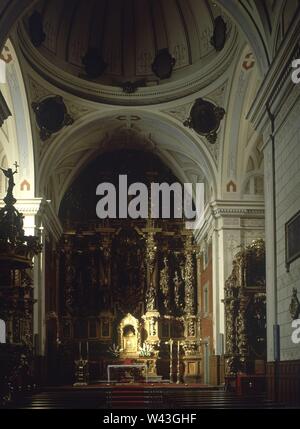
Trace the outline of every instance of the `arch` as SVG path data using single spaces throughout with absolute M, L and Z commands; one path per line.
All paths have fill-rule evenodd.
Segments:
M 141 339 L 140 332 L 141 329 L 139 320 L 135 318 L 132 314 L 128 313 L 120 322 L 118 327 L 119 341 L 119 346 L 121 347 L 123 356 L 127 356 L 136 355 L 139 349 Z
M 219 176 L 219 186 L 224 193 L 225 189 L 224 185 L 232 180 L 236 183 L 238 192 L 241 190 L 240 186 L 247 168 L 249 158 L 257 144 L 258 137 L 246 115 L 249 110 L 257 91 L 260 80 L 258 68 L 256 62 L 252 68 L 244 68 L 245 58 L 248 58 L 251 51 L 251 47 L 247 44 L 242 46 L 233 69 L 231 80 L 231 91 L 228 100 L 227 112 L 225 121 L 224 140 L 222 152 L 222 170 Z
M 138 111 L 132 109 L 116 110 L 112 109 L 108 112 L 96 112 L 86 117 L 84 121 L 61 133 L 53 142 L 49 150 L 44 156 L 39 169 L 38 183 L 40 184 L 39 192 L 42 193 L 47 187 L 49 178 L 56 181 L 55 208 L 57 212 L 60 202 L 65 192 L 81 170 L 98 154 L 105 151 L 113 137 L 120 132 L 139 132 L 150 149 L 154 151 L 182 182 L 193 182 L 187 171 L 192 167 L 201 174 L 213 188 L 213 193 L 216 194 L 216 180 L 217 174 L 215 165 L 211 155 L 206 146 L 196 134 L 166 115 L 142 109 Z M 115 116 L 137 115 L 140 119 L 138 128 L 122 126 Z M 74 168 L 69 165 L 71 158 L 76 160 Z M 59 173 L 64 177 L 58 187 Z M 66 174 L 61 172 L 65 167 Z M 183 167 L 183 158 L 186 162 Z
M 14 191 L 17 198 L 23 198 L 23 193 L 19 185 L 25 180 L 30 184 L 31 191 L 26 192 L 26 197 L 34 197 L 34 189 L 35 179 L 34 174 L 35 170 L 34 165 L 33 145 L 31 125 L 27 97 L 22 72 L 18 61 L 17 54 L 10 40 L 7 40 L 5 46 L 6 54 L 12 59 L 5 64 L 6 83 L 1 86 L 2 91 L 12 113 L 11 117 L 7 119 L 4 125 L 3 130 L 0 134 L 0 141 L 7 158 L 7 163 L 10 167 L 16 161 L 19 165 L 19 173 L 15 178 L 17 186 Z
M 254 54 L 259 66 L 259 71 L 263 77 L 267 72 L 270 64 L 270 48 L 266 40 L 266 36 L 263 29 L 260 25 L 260 15 L 257 8 L 254 4 L 250 12 L 246 5 L 245 6 L 243 1 L 229 0 L 218 0 L 218 2 L 221 6 L 237 24 L 240 30 L 245 36 L 254 52 Z

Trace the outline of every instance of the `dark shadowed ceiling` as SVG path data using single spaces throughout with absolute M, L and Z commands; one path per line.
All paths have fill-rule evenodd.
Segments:
M 99 82 L 110 85 L 127 80 L 134 81 L 146 78 L 146 85 L 157 84 L 158 79 L 153 72 L 151 66 L 158 51 L 167 48 L 176 61 L 173 76 L 182 76 L 195 68 L 204 66 L 214 59 L 218 54 L 211 42 L 214 26 L 214 19 L 221 14 L 227 23 L 227 30 L 229 35 L 231 25 L 228 19 L 213 1 L 205 0 L 43 0 L 38 3 L 35 8 L 42 16 L 45 35 L 45 41 L 37 48 L 43 56 L 67 72 L 80 77 L 87 78 L 82 60 L 90 48 L 94 48 L 103 59 L 107 66 L 101 77 L 96 78 Z M 25 24 L 28 30 L 28 19 L 33 9 L 25 19 Z

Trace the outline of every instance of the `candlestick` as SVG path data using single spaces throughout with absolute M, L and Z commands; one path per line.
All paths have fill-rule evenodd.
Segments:
M 180 345 L 181 345 L 179 340 L 177 343 L 177 382 L 175 383 L 180 384 Z
M 173 364 L 173 339 L 170 339 L 170 383 L 172 383 L 173 373 L 173 366 L 172 368 Z
M 81 341 L 79 341 L 79 358 L 81 361 Z

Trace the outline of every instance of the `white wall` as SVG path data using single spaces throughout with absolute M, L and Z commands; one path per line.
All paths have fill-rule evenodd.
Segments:
M 277 277 L 278 299 L 278 323 L 280 324 L 281 336 L 281 360 L 289 360 L 300 359 L 300 346 L 292 343 L 291 338 L 292 331 L 291 324 L 292 320 L 289 311 L 292 293 L 293 288 L 297 288 L 299 300 L 300 298 L 300 258 L 291 264 L 289 273 L 287 272 L 285 264 L 285 223 L 295 215 L 300 209 L 300 101 L 300 86 L 295 86 L 290 95 L 283 105 L 277 119 L 276 127 L 280 129 L 275 138 L 276 195 L 277 233 Z

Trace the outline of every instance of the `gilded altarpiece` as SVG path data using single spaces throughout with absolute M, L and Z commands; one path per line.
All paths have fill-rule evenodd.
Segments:
M 65 233 L 60 245 L 60 331 L 62 360 L 69 369 L 65 373 L 71 374 L 70 366 L 80 353 L 89 358 L 91 379 L 104 378 L 106 366 L 112 362 L 146 361 L 152 377 L 170 378 L 170 355 L 169 340 L 174 339 L 174 361 L 172 368 L 172 378 L 176 379 L 176 342 L 180 341 L 182 354 L 180 359 L 186 362 L 186 373 L 182 371 L 181 377 L 199 378 L 200 362 L 197 339 L 199 321 L 196 315 L 195 270 L 194 246 L 192 242 L 192 236 L 174 223 L 172 231 L 140 225 L 136 226 L 114 228 L 98 227 L 94 230 L 71 231 Z M 111 348 L 116 350 L 114 357 L 110 352 Z M 148 348 L 148 354 L 144 352 L 146 344 Z
M 244 374 L 253 375 L 258 374 L 263 375 L 266 358 L 266 295 L 265 272 L 265 245 L 263 240 L 257 240 L 250 245 L 238 252 L 234 259 L 232 272 L 225 284 L 224 294 L 226 333 L 225 374 L 228 380 L 235 378 L 239 374 Z
M 196 313 L 196 247 L 194 243 L 192 231 L 185 229 L 184 221 L 180 219 L 157 220 L 145 219 L 110 219 L 89 221 L 89 215 L 79 216 L 74 220 L 69 217 L 67 207 L 76 205 L 72 199 L 72 189 L 61 212 L 65 217 L 65 231 L 59 247 L 60 257 L 60 307 L 59 311 L 60 341 L 60 374 L 68 383 L 74 371 L 74 361 L 81 357 L 88 359 L 90 380 L 105 380 L 108 364 L 141 363 L 147 365 L 149 380 L 196 381 L 200 379 L 200 368 L 199 319 Z M 151 173 L 144 175 L 143 181 L 150 184 L 152 176 L 159 177 L 152 167 Z M 178 363 L 178 348 L 179 350 L 180 370 Z M 90 211 L 95 213 L 95 204 Z M 80 210 L 85 206 L 81 201 Z M 123 160 L 127 154 L 118 158 Z M 78 222 L 79 217 L 86 219 Z M 140 161 L 134 165 L 143 165 Z M 96 184 L 102 181 L 97 178 Z M 107 173 L 105 179 L 109 181 Z

